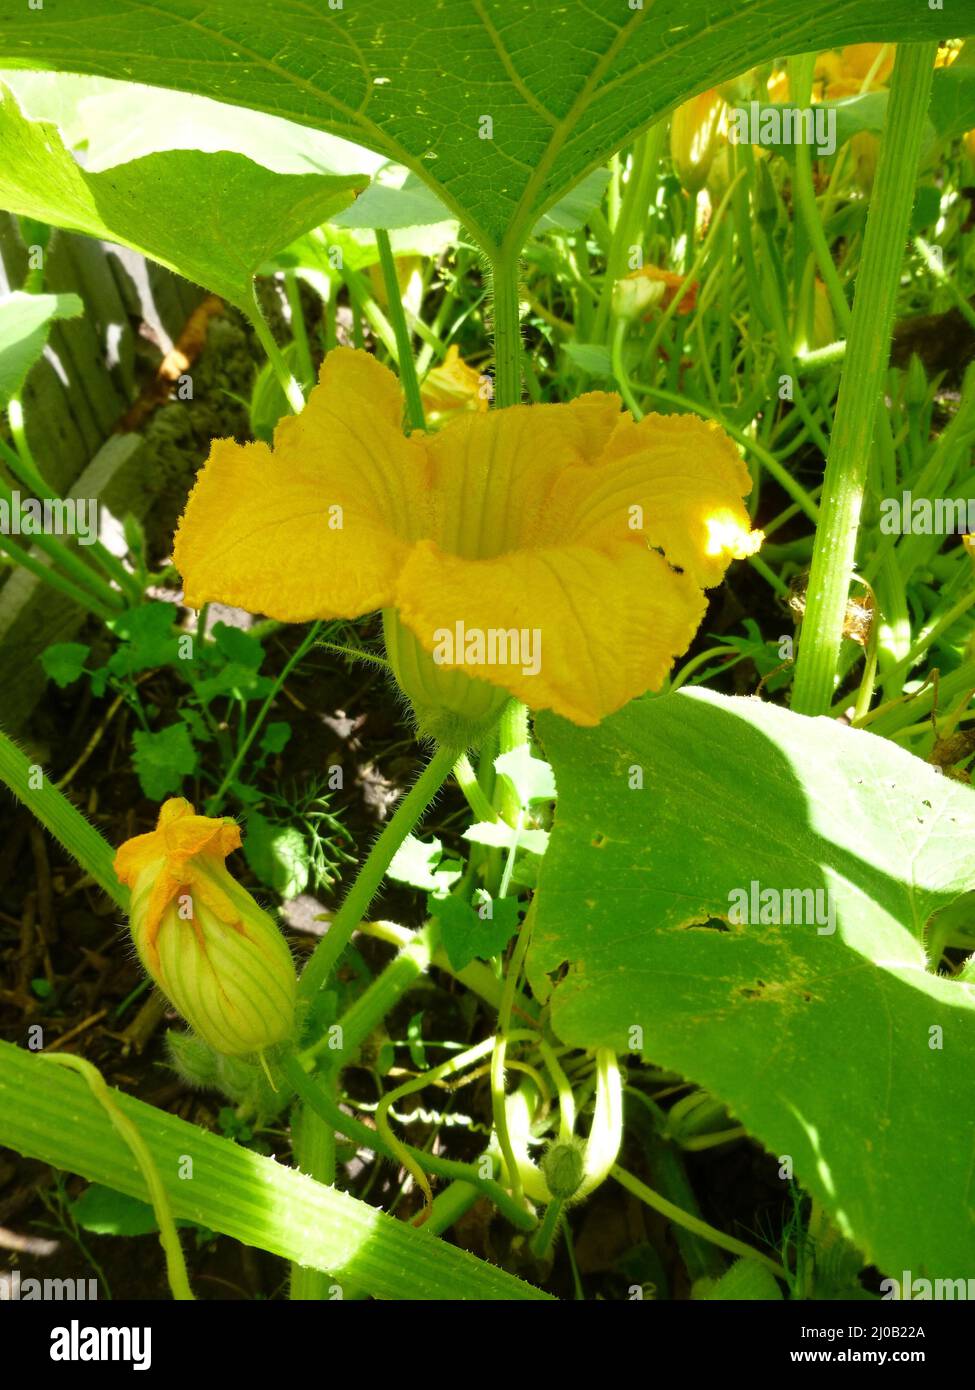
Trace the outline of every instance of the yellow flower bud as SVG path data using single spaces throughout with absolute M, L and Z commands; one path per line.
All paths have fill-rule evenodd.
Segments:
M 249 1056 L 292 1036 L 297 979 L 288 946 L 273 920 L 231 876 L 223 861 L 241 842 L 239 829 L 232 821 L 198 816 L 188 801 L 172 797 L 162 806 L 155 831 L 129 839 L 118 849 L 114 866 L 119 879 L 132 889 L 130 930 L 144 968 L 195 1032 L 218 1052 L 231 1056 Z
M 614 285 L 612 303 L 614 315 L 628 320 L 659 306 L 663 310 L 667 310 L 684 284 L 685 276 L 651 265 L 647 265 L 616 281 Z M 677 313 L 682 315 L 692 313 L 695 307 L 698 285 L 696 280 L 688 283 L 677 307 Z
M 725 104 L 716 89 L 710 89 L 678 107 L 673 114 L 671 124 L 671 152 L 676 172 L 685 189 L 694 196 L 704 187 L 715 155 L 720 145 L 727 117 Z

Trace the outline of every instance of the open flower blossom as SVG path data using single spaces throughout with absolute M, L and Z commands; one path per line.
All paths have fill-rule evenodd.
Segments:
M 240 830 L 232 821 L 196 815 L 189 801 L 172 797 L 161 807 L 156 830 L 129 839 L 118 850 L 113 864 L 118 878 L 132 889 L 130 928 L 142 965 L 196 1033 L 218 1051 L 231 1056 L 250 1055 L 289 1037 L 293 1031 L 296 978 L 290 951 L 275 923 L 229 873 L 223 860 L 241 844 Z
M 752 554 L 761 542 L 742 503 L 751 479 L 733 443 L 720 429 L 693 416 L 648 416 L 636 424 L 613 393 L 589 393 L 567 404 L 522 406 L 462 415 L 434 434 L 401 432 L 402 398 L 397 377 L 362 350 L 337 349 L 328 354 L 303 412 L 278 423 L 273 447 L 216 440 L 187 504 L 176 538 L 175 557 L 190 607 L 216 599 L 287 621 L 355 617 L 383 609 L 389 660 L 424 732 L 445 740 L 491 726 L 510 695 L 590 726 L 638 695 L 660 687 L 676 656 L 686 651 L 706 610 L 705 589 L 720 583 L 731 558 Z

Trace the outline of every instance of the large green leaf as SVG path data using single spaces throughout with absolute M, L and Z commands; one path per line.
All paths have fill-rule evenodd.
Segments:
M 636 9 L 626 0 L 563 0 L 559 5 L 512 3 L 501 0 L 353 0 L 336 9 L 299 0 L 136 0 L 59 0 L 42 14 L 8 3 L 0 20 L 0 64 L 63 70 L 148 82 L 207 95 L 329 130 L 381 152 L 423 174 L 488 251 L 519 248 L 540 214 L 622 143 L 680 100 L 770 57 L 866 40 L 916 40 L 975 30 L 975 8 L 955 5 L 949 16 L 916 0 L 732 0 L 643 0 Z M 492 119 L 491 138 L 482 138 L 484 116 Z
M 59 73 L 0 68 L 0 82 L 12 88 L 22 112 L 31 119 L 54 122 L 68 148 L 84 147 L 84 168 L 93 173 L 158 152 L 182 149 L 240 154 L 282 175 L 315 173 L 369 175 L 385 164 L 384 156 L 326 133 L 259 112 L 192 94 L 137 83 Z
M 111 1099 L 137 1127 L 156 1165 L 175 1216 L 221 1232 L 305 1266 L 328 1271 L 340 1281 L 385 1299 L 545 1299 L 542 1291 L 492 1265 L 389 1216 L 362 1201 L 114 1090 Z M 82 1078 L 9 1044 L 0 1042 L 0 1144 L 145 1201 L 150 1194 L 137 1162 Z
M 51 323 L 54 319 L 77 317 L 83 313 L 83 303 L 75 294 L 37 295 L 15 292 L 0 299 L 0 409 L 5 408 L 11 397 L 19 391 L 32 365 L 40 358 L 46 343 Z
M 66 150 L 54 125 L 26 120 L 12 94 L 0 86 L 0 207 L 61 227 L 127 245 L 239 305 L 250 305 L 252 277 L 265 259 L 348 204 L 368 177 L 324 174 L 282 175 L 271 171 L 238 154 L 181 150 L 158 153 L 92 174 L 83 169 Z
M 923 933 L 930 916 L 975 884 L 975 793 L 876 736 L 761 703 L 698 691 L 636 702 L 594 730 L 582 730 L 552 716 L 539 717 L 538 730 L 559 784 L 558 814 L 540 880 L 529 970 L 535 985 L 546 986 L 548 973 L 570 965 L 551 997 L 553 1027 L 565 1043 L 630 1050 L 641 1040 L 643 1055 L 696 1081 L 723 1099 L 745 1127 L 776 1156 L 791 1155 L 798 1180 L 830 1209 L 839 1227 L 886 1273 L 958 1278 L 969 1268 L 975 1234 L 972 1181 L 975 1134 L 970 1082 L 975 1064 L 975 988 L 927 970 Z M 835 933 L 813 924 L 734 924 L 732 893 L 754 884 L 761 890 L 825 890 L 835 911 Z

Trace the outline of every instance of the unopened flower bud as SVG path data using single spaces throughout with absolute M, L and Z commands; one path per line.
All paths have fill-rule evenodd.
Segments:
M 232 821 L 198 816 L 186 800 L 171 797 L 161 808 L 155 831 L 132 838 L 120 847 L 115 858 L 115 873 L 131 890 L 130 930 L 144 968 L 199 1037 L 221 1053 L 232 1056 L 252 1055 L 293 1035 L 296 979 L 289 948 L 273 920 L 232 877 L 223 863 L 227 855 L 240 846 L 240 831 Z
M 685 289 L 685 277 L 677 273 L 665 270 L 655 266 L 647 265 L 617 280 L 614 286 L 612 304 L 614 315 L 619 318 L 629 320 L 657 307 L 668 309 L 680 290 L 684 289 L 677 310 L 678 315 L 692 313 L 696 304 L 697 281 L 688 282 Z
M 577 1142 L 555 1142 L 543 1156 L 540 1165 L 549 1191 L 556 1200 L 570 1201 L 578 1191 L 582 1184 L 585 1172 L 585 1162 L 583 1146 Z
M 710 89 L 678 107 L 672 115 L 670 142 L 675 171 L 685 189 L 694 196 L 704 187 L 715 155 L 720 145 L 727 118 L 725 105 L 716 89 Z

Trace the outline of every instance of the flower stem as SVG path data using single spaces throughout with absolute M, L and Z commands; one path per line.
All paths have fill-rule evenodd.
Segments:
M 331 1186 L 335 1184 L 336 1166 L 336 1145 L 334 1129 L 308 1106 L 296 1106 L 292 1119 L 295 1166 L 302 1172 L 318 1181 Z M 328 1299 L 334 1279 L 326 1272 L 292 1262 L 289 1296 L 292 1301 L 320 1301 Z M 324 1083 L 335 1087 L 336 1077 L 333 1073 Z
M 273 684 L 257 716 L 240 746 L 218 789 L 207 802 L 206 811 L 207 816 L 218 816 L 224 796 L 236 777 L 239 769 L 286 679 L 315 642 L 322 623 L 317 621 L 312 626 Z
M 756 1249 L 722 1232 L 701 1219 L 685 1211 L 663 1197 L 620 1166 L 615 1164 L 610 1171 L 612 1177 L 629 1192 L 647 1205 L 673 1222 L 732 1254 L 759 1262 L 778 1278 L 788 1282 L 788 1275 L 783 1266 Z
M 386 292 L 389 317 L 397 344 L 399 374 L 404 393 L 408 421 L 412 429 L 425 429 L 425 420 L 416 368 L 412 350 L 411 334 L 407 324 L 388 230 L 375 229 L 375 233 Z
M 371 1151 L 393 1158 L 394 1154 L 380 1133 L 344 1111 L 330 1093 L 316 1078 L 309 1076 L 296 1056 L 292 1053 L 279 1058 L 279 1069 L 303 1103 L 334 1129 Z M 521 1230 L 533 1231 L 537 1223 L 533 1214 L 517 1204 L 494 1179 L 481 1177 L 478 1165 L 440 1158 L 409 1145 L 403 1145 L 411 1158 L 427 1172 L 439 1177 L 472 1184 L 498 1208 L 514 1226 Z
M 375 843 L 334 919 L 326 936 L 316 949 L 301 977 L 300 992 L 304 999 L 311 1000 L 322 987 L 368 909 L 397 850 L 416 825 L 448 777 L 462 750 L 440 745 L 435 750 L 429 762 Z
M 293 375 L 277 343 L 265 318 L 256 293 L 256 288 L 252 287 L 253 304 L 248 317 L 262 346 L 288 402 L 293 412 L 298 415 L 304 407 L 304 396 L 300 385 Z
M 881 391 L 889 355 L 891 331 L 936 51 L 934 43 L 899 46 L 876 179 L 866 225 L 864 245 L 821 503 L 821 519 L 816 536 L 792 705 L 797 712 L 814 715 L 827 713 L 832 700 L 851 574 L 854 566 L 859 519 Z

